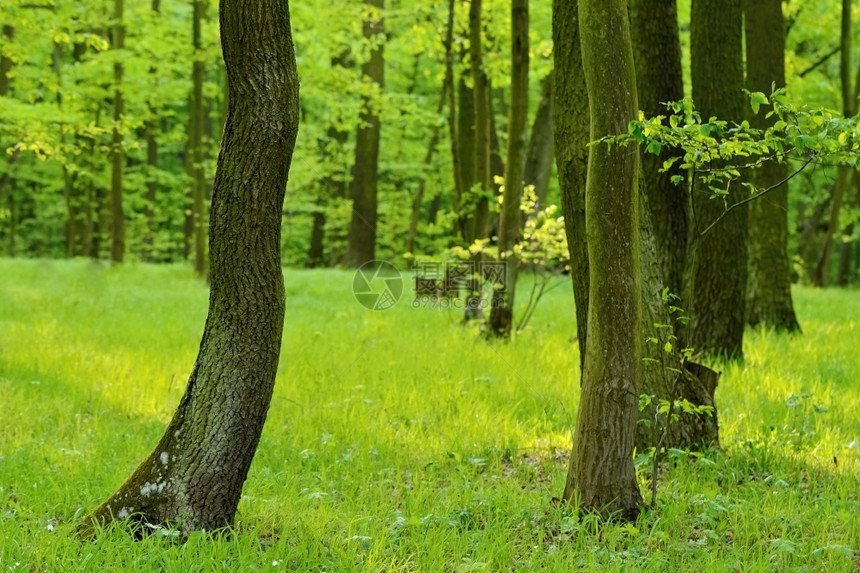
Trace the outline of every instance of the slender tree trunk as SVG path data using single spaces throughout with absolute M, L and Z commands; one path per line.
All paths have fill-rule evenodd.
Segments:
M 14 241 L 15 229 L 14 206 L 14 180 L 11 173 L 12 168 L 17 161 L 20 152 L 15 152 L 6 162 L 6 172 L 0 175 L 0 205 L 4 204 L 2 199 L 6 198 L 10 213 L 7 228 L 7 252 L 10 257 L 14 256 Z M 0 96 L 7 96 L 11 88 L 11 71 L 14 64 L 13 60 L 0 54 Z M 10 25 L 2 25 L 2 34 L 7 43 L 11 43 L 14 39 L 15 28 Z M 8 197 L 3 196 L 8 192 Z
M 633 38 L 639 105 L 646 117 L 668 114 L 664 103 L 681 100 L 684 96 L 676 0 L 630 0 L 631 31 Z M 687 245 L 687 209 L 688 196 L 686 186 L 672 184 L 671 176 L 679 174 L 679 167 L 664 173 L 660 171 L 664 162 L 677 155 L 677 151 L 666 147 L 660 155 L 641 153 L 641 192 L 647 199 L 659 265 L 666 285 L 673 294 L 681 296 Z
M 147 167 L 146 172 L 146 196 L 145 215 L 146 223 L 145 232 L 142 242 L 143 246 L 141 256 L 145 262 L 152 262 L 153 256 L 155 225 L 155 208 L 158 191 L 158 149 L 159 115 L 155 96 L 151 95 L 147 103 L 148 113 L 144 128 L 144 137 L 146 144 Z M 158 68 L 154 65 L 149 66 L 149 75 L 152 88 L 155 92 L 158 87 Z M 153 21 L 157 22 L 160 18 L 160 0 L 152 0 L 151 9 Z
M 791 297 L 791 277 L 787 250 L 788 228 L 788 188 L 785 184 L 760 200 L 751 202 L 749 210 L 749 270 L 747 290 L 747 323 L 754 326 L 762 325 L 780 330 L 794 331 L 799 329 Z M 781 0 L 746 0 L 745 5 L 745 27 L 747 58 L 747 90 L 769 94 L 772 86 L 785 87 L 785 29 Z M 788 172 L 787 164 L 770 161 L 764 164 L 752 173 L 752 181 L 757 189 L 769 188 L 786 179 Z M 755 127 L 764 129 L 772 125 L 776 118 L 765 118 L 770 107 L 766 106 L 757 114 L 751 116 L 750 123 Z
M 470 0 L 469 21 L 469 43 L 470 65 L 474 106 L 474 147 L 473 160 L 475 187 L 466 197 L 466 209 L 470 212 L 465 241 L 470 244 L 476 240 L 487 236 L 489 217 L 489 197 L 492 193 L 491 150 L 491 119 L 490 88 L 488 79 L 483 67 L 482 0 Z M 472 261 L 477 271 L 467 286 L 468 290 L 464 313 L 464 321 L 483 318 L 482 297 L 483 280 L 480 276 L 481 256 L 475 256 Z
M 575 302 L 577 337 L 580 359 L 580 372 L 584 371 L 584 362 L 586 353 L 587 323 L 589 300 L 589 266 L 585 222 L 585 191 L 590 133 L 590 109 L 582 63 L 580 36 L 576 3 L 565 0 L 553 0 L 553 52 L 554 56 L 553 125 L 554 145 L 558 170 L 561 202 L 570 257 L 570 274 L 572 281 Z
M 521 227 L 520 216 L 522 199 L 528 105 L 529 44 L 528 36 L 529 22 L 528 0 L 513 0 L 511 9 L 512 25 L 511 32 L 512 46 L 511 102 L 508 118 L 508 144 L 502 208 L 499 219 L 498 245 L 500 261 L 505 261 L 505 271 L 504 283 L 499 287 L 495 285 L 489 324 L 489 331 L 492 335 L 506 338 L 510 337 L 512 327 L 518 260 L 512 251 L 518 240 Z
M 345 258 L 345 266 L 355 268 L 375 258 L 375 253 L 377 226 L 377 189 L 379 149 L 381 126 L 378 109 L 381 104 L 378 100 L 381 96 L 384 85 L 384 22 L 382 14 L 383 0 L 365 0 L 365 4 L 372 9 L 371 14 L 363 23 L 364 40 L 373 44 L 369 60 L 362 65 L 362 74 L 373 87 L 374 95 L 363 98 L 360 122 L 356 137 L 355 160 L 352 173 L 351 192 L 353 200 L 352 216 Z
M 722 220 L 719 226 L 703 237 L 698 234 L 725 211 L 726 202 L 710 199 L 710 190 L 695 186 L 692 196 L 692 220 L 689 225 L 690 235 L 683 305 L 691 320 L 684 343 L 701 353 L 738 357 L 743 355 L 742 346 L 745 323 L 745 299 L 747 275 L 748 212 L 746 207 L 736 209 Z M 744 118 L 743 69 L 742 39 L 743 16 L 741 0 L 725 0 L 719 3 L 708 0 L 693 0 L 691 19 L 691 63 L 693 98 L 702 116 L 738 121 Z M 731 205 L 746 197 L 746 190 L 735 180 L 725 200 Z
M 464 87 L 462 80 L 458 83 L 455 91 L 454 74 L 454 55 L 453 51 L 455 16 L 455 0 L 448 0 L 448 8 L 445 43 L 445 84 L 449 86 L 447 94 L 447 103 L 448 107 L 447 120 L 453 169 L 454 193 L 454 210 L 459 213 L 460 206 L 464 191 L 464 182 L 461 171 L 463 149 L 459 144 L 458 115 L 457 98 Z M 441 200 L 441 194 L 437 194 L 434 198 L 428 214 L 428 222 L 435 223 Z M 463 227 L 459 222 L 458 216 L 458 230 L 463 233 Z M 459 115 L 462 116 L 462 108 Z
M 551 71 L 543 80 L 535 118 L 532 127 L 527 150 L 523 177 L 525 185 L 533 185 L 537 201 L 537 208 L 541 210 L 546 204 L 546 198 L 554 156 L 553 137 L 552 99 L 554 72 Z
M 125 159 L 122 130 L 122 125 L 124 110 L 122 87 L 124 68 L 122 61 L 122 56 L 118 56 L 114 66 L 114 83 L 113 124 L 111 154 L 112 160 L 111 175 L 111 262 L 120 263 L 124 260 L 125 248 L 125 222 L 123 210 L 123 176 Z M 124 0 L 114 0 L 114 23 L 112 31 L 112 41 L 114 50 L 120 51 L 124 50 L 125 31 L 123 21 Z
M 587 345 L 581 399 L 567 481 L 563 497 L 567 501 L 577 500 L 581 509 L 621 515 L 624 519 L 636 519 L 642 501 L 632 459 L 637 414 L 639 380 L 641 373 L 641 344 L 638 194 L 638 148 L 632 147 L 593 148 L 589 156 L 586 190 L 586 222 L 590 271 L 590 295 Z M 637 113 L 636 88 L 632 47 L 625 0 L 579 0 L 579 28 L 581 37 L 582 58 L 591 110 L 591 140 L 624 132 Z M 576 2 L 568 2 L 566 17 L 569 23 Z M 566 16 L 557 9 L 558 16 Z
M 851 264 L 854 229 L 854 224 L 852 223 L 845 227 L 842 234 L 842 240 L 840 243 L 836 282 L 836 286 L 848 286 L 851 281 Z M 855 207 L 860 207 L 860 178 L 856 170 L 852 177 Z
M 278 363 L 284 314 L 284 291 L 280 254 L 280 231 L 285 185 L 298 128 L 298 83 L 286 2 L 271 0 L 222 0 L 220 6 L 221 42 L 229 79 L 230 105 L 215 178 L 210 229 L 211 286 L 209 312 L 198 356 L 180 405 L 157 446 L 118 491 L 82 521 L 79 532 L 91 535 L 93 523 L 131 518 L 142 523 L 161 524 L 169 522 L 185 531 L 219 529 L 232 523 L 246 476 L 260 437 L 273 390 Z
M 823 247 L 816 266 L 814 281 L 817 286 L 826 287 L 829 280 L 833 248 L 836 235 L 840 229 L 839 220 L 844 195 L 849 184 L 850 175 L 852 168 L 847 165 L 839 165 L 837 180 L 834 190 L 827 230 L 825 235 Z M 841 39 L 841 50 L 840 71 L 843 105 L 843 113 L 846 118 L 854 116 L 857 106 L 858 91 L 852 85 L 850 76 L 852 43 L 851 0 L 842 0 Z M 860 67 L 858 73 L 857 87 L 860 88 Z
M 470 221 L 473 215 L 468 208 L 468 202 L 474 187 L 477 182 L 475 172 L 475 123 L 474 94 L 473 90 L 467 83 L 465 78 L 461 77 L 458 82 L 458 107 L 456 140 L 459 158 L 457 163 L 460 191 L 455 197 L 455 208 L 457 212 L 460 232 L 465 242 L 470 243 Z
M 189 151 L 192 197 L 194 261 L 195 272 L 200 276 L 207 276 L 206 243 L 206 211 L 205 213 L 206 188 L 204 164 L 204 148 L 203 137 L 206 109 L 203 92 L 203 87 L 206 73 L 202 41 L 202 22 L 205 18 L 206 5 L 203 0 L 193 0 L 192 36 L 194 55 L 192 74 L 192 88 L 190 112 L 191 127 L 189 134 Z

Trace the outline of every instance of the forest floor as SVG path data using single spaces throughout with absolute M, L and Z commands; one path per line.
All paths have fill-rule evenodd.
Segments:
M 138 543 L 124 527 L 110 528 L 92 542 L 81 543 L 70 536 L 71 524 L 111 493 L 154 446 L 178 401 L 195 358 L 206 313 L 207 289 L 185 266 L 108 265 L 89 262 L 0 260 L 0 571 L 346 571 L 350 570 L 429 571 L 575 570 L 580 569 L 679 571 L 860 570 L 860 292 L 798 288 L 794 292 L 803 335 L 791 336 L 748 331 L 744 364 L 727 364 L 717 392 L 722 448 L 697 455 L 672 451 L 659 481 L 658 508 L 645 511 L 635 524 L 603 526 L 553 502 L 562 492 L 579 395 L 573 304 L 568 279 L 542 301 L 531 324 L 512 343 L 487 343 L 459 323 L 459 310 L 414 309 L 408 280 L 400 303 L 383 313 L 364 310 L 352 295 L 353 273 L 338 270 L 286 271 L 287 312 L 279 376 L 266 427 L 239 506 L 234 535 L 194 534 L 183 544 L 166 528 Z M 649 486 L 649 465 L 643 455 L 637 461 L 644 496 Z

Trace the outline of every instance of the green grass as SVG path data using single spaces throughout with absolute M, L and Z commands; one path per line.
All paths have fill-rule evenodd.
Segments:
M 91 543 L 79 543 L 70 536 L 70 524 L 114 490 L 155 444 L 183 390 L 196 353 L 206 311 L 207 290 L 185 267 L 130 265 L 118 268 L 87 262 L 0 260 L 0 571 L 203 571 L 364 570 L 465 571 L 609 569 L 732 571 L 808 570 L 856 571 L 860 566 L 860 297 L 856 291 L 797 289 L 794 296 L 805 334 L 791 337 L 767 332 L 747 332 L 746 363 L 727 365 L 717 395 L 723 449 L 699 457 L 671 455 L 661 479 L 658 510 L 645 512 L 636 524 L 603 526 L 551 501 L 562 492 L 579 391 L 572 295 L 567 284 L 550 292 L 529 327 L 513 343 L 488 345 L 458 323 L 459 313 L 411 308 L 410 292 L 389 312 L 367 312 L 353 299 L 351 272 L 286 270 L 287 315 L 279 377 L 264 434 L 244 491 L 233 536 L 193 535 L 184 545 L 163 534 L 135 543 L 123 528 L 111 528 Z

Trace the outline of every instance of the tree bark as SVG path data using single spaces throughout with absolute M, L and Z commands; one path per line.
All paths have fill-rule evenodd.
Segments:
M 363 97 L 362 107 L 356 139 L 355 158 L 352 175 L 351 190 L 353 201 L 352 215 L 345 262 L 346 267 L 355 268 L 375 258 L 377 219 L 377 185 L 379 148 L 381 125 L 378 111 L 380 106 L 379 98 L 384 84 L 384 62 L 383 58 L 384 40 L 384 21 L 382 16 L 383 0 L 365 0 L 365 4 L 373 10 L 371 14 L 363 23 L 364 40 L 373 44 L 369 60 L 362 65 L 362 74 L 370 84 L 375 95 Z
M 113 120 L 111 154 L 111 190 L 110 194 L 111 202 L 111 249 L 110 254 L 112 262 L 119 263 L 123 262 L 125 251 L 125 222 L 123 208 L 123 177 L 125 158 L 121 123 L 123 119 L 124 107 L 122 88 L 124 69 L 121 56 L 117 56 L 113 67 L 114 75 Z M 112 30 L 112 39 L 113 49 L 119 51 L 124 50 L 125 32 L 123 22 L 124 0 L 114 0 L 114 22 Z
M 638 193 L 638 150 L 635 146 L 609 148 L 598 146 L 589 154 L 586 190 L 586 226 L 590 272 L 588 335 L 581 399 L 568 475 L 563 498 L 568 501 L 578 500 L 580 509 L 635 519 L 642 501 L 632 459 L 637 416 L 639 379 L 641 375 L 641 342 Z M 591 140 L 626 132 L 628 123 L 637 116 L 636 84 L 626 0 L 579 0 L 579 29 L 581 37 L 582 59 L 591 111 Z M 570 21 L 575 1 L 562 8 L 557 0 L 556 15 Z
M 505 280 L 500 287 L 495 284 L 489 323 L 489 332 L 496 337 L 509 338 L 512 328 L 518 260 L 512 251 L 518 240 L 521 227 L 520 217 L 522 200 L 528 106 L 529 43 L 528 35 L 529 19 L 528 0 L 513 0 L 511 10 L 512 26 L 511 30 L 512 48 L 511 102 L 508 118 L 508 144 L 502 207 L 499 219 L 498 244 L 499 258 L 505 262 Z
M 692 194 L 692 220 L 689 225 L 688 258 L 682 306 L 692 319 L 685 333 L 685 344 L 694 348 L 696 352 L 741 358 L 745 318 L 745 298 L 747 275 L 748 213 L 746 206 L 734 210 L 711 232 L 703 236 L 698 234 L 725 211 L 725 202 L 710 198 L 710 190 L 696 186 Z M 703 118 L 716 117 L 723 120 L 740 121 L 744 116 L 742 32 L 743 18 L 741 0 L 714 2 L 710 0 L 693 0 L 691 19 L 691 66 L 693 98 Z M 747 196 L 739 182 L 734 181 L 725 200 L 731 205 Z M 715 163 L 710 167 L 720 167 Z
M 824 241 L 823 247 L 816 266 L 814 280 L 815 284 L 822 287 L 827 286 L 829 280 L 833 248 L 836 235 L 840 229 L 839 222 L 843 198 L 847 189 L 852 168 L 847 165 L 840 165 L 831 203 L 831 209 Z M 846 118 L 854 116 L 857 106 L 857 100 L 860 90 L 852 86 L 850 74 L 852 43 L 851 0 L 842 0 L 841 36 L 841 50 L 840 71 L 843 105 L 843 114 Z M 860 88 L 860 68 L 858 68 L 857 88 Z
M 788 229 L 788 187 L 784 185 L 770 192 L 766 197 L 751 203 L 749 209 L 749 241 L 748 260 L 749 268 L 746 305 L 747 323 L 753 326 L 761 325 L 779 330 L 792 331 L 799 330 L 791 296 L 791 276 L 787 249 Z M 785 28 L 781 0 L 748 0 L 744 3 L 747 58 L 747 90 L 769 94 L 772 86 L 785 87 Z M 770 161 L 752 172 L 752 182 L 758 190 L 776 186 L 788 176 L 787 164 Z M 764 129 L 774 124 L 776 117 L 766 118 L 770 106 L 765 106 L 756 114 L 751 114 L 750 122 L 753 127 Z
M 565 0 L 553 0 L 553 51 L 554 57 L 553 122 L 553 133 L 560 188 L 560 197 L 570 258 L 570 272 L 574 294 L 578 344 L 580 359 L 580 372 L 583 372 L 586 352 L 587 324 L 589 301 L 589 266 L 585 222 L 585 190 L 587 169 L 590 122 L 589 103 L 582 63 L 580 36 L 576 1 L 572 3 Z
M 664 103 L 681 100 L 684 96 L 681 60 L 676 0 L 630 0 L 631 29 L 633 40 L 639 105 L 646 117 L 668 114 Z M 687 211 L 688 194 L 685 186 L 672 184 L 671 177 L 680 173 L 677 167 L 668 172 L 661 172 L 663 163 L 678 153 L 667 147 L 659 155 L 641 152 L 640 159 L 642 166 L 640 176 L 641 193 L 647 198 L 659 265 L 666 285 L 673 294 L 681 296 L 687 245 Z
M 221 43 L 229 80 L 229 110 L 215 178 L 210 229 L 211 285 L 209 311 L 198 357 L 180 404 L 158 445 L 119 489 L 80 523 L 80 533 L 91 534 L 94 522 L 129 519 L 152 524 L 170 523 L 183 531 L 220 529 L 231 523 L 265 421 L 277 370 L 284 316 L 284 292 L 280 253 L 280 231 L 285 185 L 298 128 L 298 79 L 289 24 L 288 3 L 274 0 L 220 0 Z

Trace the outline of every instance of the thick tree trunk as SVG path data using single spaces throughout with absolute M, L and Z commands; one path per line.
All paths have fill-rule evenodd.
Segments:
M 635 519 L 642 501 L 632 459 L 637 414 L 639 381 L 641 374 L 641 331 L 638 196 L 638 149 L 632 146 L 608 148 L 601 146 L 593 149 L 589 156 L 586 190 L 586 224 L 590 270 L 588 334 L 582 392 L 569 471 L 563 498 L 568 501 L 577 500 L 581 509 L 619 515 L 626 519 Z M 637 113 L 636 89 L 632 47 L 625 0 L 579 0 L 579 28 L 581 36 L 582 58 L 591 111 L 591 140 L 625 132 Z M 556 14 L 569 22 L 577 2 L 569 2 L 566 9 L 556 6 Z
M 382 16 L 383 0 L 365 0 L 365 4 L 373 10 L 363 25 L 364 40 L 373 43 L 369 60 L 362 65 L 362 74 L 378 92 L 375 97 L 364 97 L 356 139 L 355 158 L 352 175 L 351 190 L 353 201 L 352 215 L 345 262 L 346 267 L 355 268 L 375 258 L 377 219 L 377 185 L 379 148 L 381 125 L 378 111 L 379 101 L 371 101 L 380 97 L 384 82 L 384 63 L 383 56 L 384 42 L 381 37 L 384 33 L 384 21 Z
M 761 325 L 779 330 L 794 331 L 799 329 L 791 297 L 791 277 L 787 250 L 788 228 L 788 188 L 784 185 L 770 192 L 766 198 L 751 202 L 749 209 L 749 233 L 747 301 L 747 323 L 754 326 Z M 747 57 L 747 90 L 769 94 L 772 86 L 785 87 L 785 30 L 781 0 L 745 1 L 745 29 Z M 788 176 L 787 164 L 771 161 L 765 163 L 752 173 L 752 182 L 758 190 L 776 186 Z M 766 106 L 749 119 L 752 126 L 763 129 L 772 125 L 776 118 L 765 118 L 770 106 Z
M 533 185 L 536 197 L 538 210 L 546 206 L 546 197 L 554 156 L 552 106 L 553 78 L 554 74 L 552 70 L 543 80 L 541 92 L 535 117 L 533 122 L 527 150 L 523 177 L 525 185 Z
M 713 231 L 701 237 L 699 233 L 724 212 L 726 203 L 710 198 L 711 191 L 702 186 L 694 186 L 692 196 L 692 216 L 684 292 L 682 304 L 691 320 L 684 343 L 703 353 L 742 358 L 742 346 L 745 323 L 745 299 L 747 275 L 748 212 L 746 206 L 732 210 Z M 710 0 L 693 0 L 691 20 L 691 63 L 693 98 L 703 118 L 715 116 L 722 120 L 741 121 L 744 117 L 742 27 L 743 19 L 741 0 L 714 2 Z M 732 205 L 746 197 L 746 190 L 736 180 L 730 188 L 726 201 Z
M 284 313 L 284 293 L 280 254 L 280 230 L 285 185 L 298 127 L 298 80 L 291 38 L 287 3 L 273 0 L 221 0 L 220 10 L 222 47 L 229 80 L 230 106 L 215 179 L 210 230 L 211 286 L 209 312 L 199 352 L 184 397 L 158 445 L 116 493 L 84 519 L 79 531 L 91 534 L 93 522 L 129 519 L 156 524 L 171 523 L 185 531 L 220 528 L 231 524 L 266 416 L 277 370 Z
M 578 343 L 580 359 L 580 373 L 584 370 L 586 349 L 589 288 L 589 266 L 585 222 L 585 189 L 587 169 L 590 122 L 589 100 L 582 65 L 580 37 L 576 2 L 571 3 L 566 0 L 553 0 L 553 51 L 554 55 L 553 130 L 560 189 L 560 200 L 564 219 L 570 258 L 570 272 L 574 293 Z
M 111 157 L 111 241 L 110 257 L 112 262 L 119 263 L 123 262 L 125 251 L 125 222 L 123 208 L 123 179 L 125 158 L 121 123 L 123 119 L 124 107 L 122 88 L 124 69 L 122 57 L 118 56 L 114 65 L 113 125 L 112 134 Z M 125 32 L 123 23 L 124 0 L 114 0 L 114 23 L 112 31 L 112 46 L 114 50 L 124 50 Z
M 498 241 L 499 257 L 505 264 L 505 276 L 503 285 L 495 285 L 489 323 L 489 332 L 494 336 L 509 338 L 512 328 L 518 260 L 512 250 L 517 242 L 521 227 L 520 219 L 523 185 L 528 107 L 529 42 L 528 38 L 529 24 L 528 0 L 513 0 L 511 9 L 512 25 L 512 49 L 511 102 L 508 118 L 508 143 L 503 200 L 499 221 Z
M 630 10 L 639 106 L 647 118 L 667 114 L 665 103 L 680 100 L 684 97 L 681 61 L 681 51 L 675 0 L 630 0 Z M 672 293 L 680 296 L 682 292 L 684 265 L 686 256 L 688 194 L 685 186 L 672 184 L 671 176 L 679 174 L 679 167 L 667 172 L 660 172 L 664 162 L 678 153 L 667 146 L 660 155 L 641 153 L 641 191 L 648 200 L 657 258 L 665 283 Z

